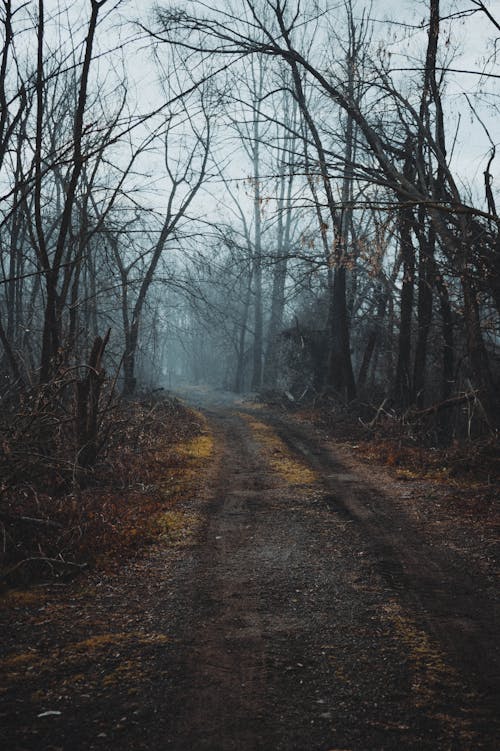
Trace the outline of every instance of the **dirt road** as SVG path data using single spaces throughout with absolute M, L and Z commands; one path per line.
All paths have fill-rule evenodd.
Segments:
M 126 619 L 129 639 L 94 658 L 97 666 L 113 660 L 115 680 L 87 681 L 70 666 L 65 687 L 36 705 L 36 683 L 19 685 L 3 711 L 8 749 L 169 749 L 176 751 L 370 751 L 398 749 L 498 749 L 499 659 L 497 638 L 498 605 L 493 584 L 435 536 L 428 536 L 402 504 L 344 463 L 312 428 L 275 414 L 220 405 L 206 410 L 217 447 L 203 493 L 189 502 L 184 512 L 200 516 L 199 534 L 179 551 L 156 548 L 114 579 L 100 581 L 89 602 L 89 591 L 74 600 L 76 630 L 90 613 L 99 613 L 109 632 L 118 633 L 120 619 Z M 48 652 L 54 643 L 71 637 L 55 627 L 44 635 Z

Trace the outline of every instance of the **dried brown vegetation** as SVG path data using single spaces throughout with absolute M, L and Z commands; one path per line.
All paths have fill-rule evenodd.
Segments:
M 494 568 L 498 551 L 498 532 L 500 528 L 500 508 L 498 502 L 498 489 L 500 482 L 500 456 L 498 438 L 492 434 L 483 438 L 457 440 L 447 446 L 438 448 L 429 442 L 429 433 L 416 428 L 410 421 L 396 418 L 391 414 L 379 415 L 376 421 L 360 420 L 356 412 L 333 408 L 330 402 L 297 412 L 298 417 L 319 427 L 332 439 L 345 460 L 359 468 L 367 464 L 367 472 L 376 473 L 386 468 L 397 483 L 407 483 L 407 492 L 403 493 L 406 507 L 415 511 L 419 518 L 427 520 L 426 535 L 437 528 L 461 549 L 472 547 L 474 557 L 488 559 Z
M 114 402 L 110 395 L 100 417 L 101 452 L 93 468 L 82 469 L 78 464 L 74 420 L 62 400 L 56 398 L 60 392 L 51 384 L 26 397 L 4 417 L 0 426 L 0 470 L 2 478 L 0 489 L 0 576 L 2 584 L 11 585 L 49 578 L 70 576 L 88 564 L 121 554 L 153 539 L 157 533 L 153 516 L 172 506 L 189 480 L 192 442 L 204 429 L 204 421 L 200 415 L 186 408 L 176 399 L 150 398 L 134 402 Z

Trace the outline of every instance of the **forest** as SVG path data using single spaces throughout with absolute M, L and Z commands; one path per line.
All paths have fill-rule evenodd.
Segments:
M 463 503 L 446 518 L 490 521 L 499 474 L 500 384 L 500 239 L 498 147 L 500 11 L 494 0 L 337 0 L 223 0 L 219 3 L 123 0 L 2 0 L 0 16 L 0 591 L 51 581 L 65 582 L 110 558 L 119 561 L 162 539 L 176 549 L 196 536 L 198 512 L 179 515 L 176 504 L 196 494 L 232 440 L 243 447 L 226 461 L 234 468 L 250 450 L 240 434 L 244 423 L 267 449 L 271 469 L 299 485 L 317 482 L 305 447 L 316 439 L 278 421 L 290 419 L 324 432 L 352 457 L 357 450 L 414 480 L 426 476 L 451 483 Z M 429 747 L 431 730 L 396 748 L 491 748 L 480 734 L 469 747 L 463 736 Z M 240 423 L 224 436 L 217 410 L 223 403 L 238 411 Z M 320 749 L 320 743 L 261 746 L 255 738 L 240 748 Z M 201 748 L 183 730 L 175 749 Z M 320 451 L 314 473 L 334 472 Z M 494 552 L 489 530 L 483 539 L 486 558 Z M 352 749 L 387 747 L 354 743 Z M 392 625 L 404 622 L 391 611 Z
M 500 253 L 495 183 L 498 20 L 483 2 L 430 4 L 412 23 L 390 20 L 390 3 L 369 8 L 350 0 L 334 8 L 285 2 L 241 3 L 209 13 L 203 5 L 151 7 L 145 19 L 135 19 L 129 3 L 100 2 L 3 4 L 0 82 L 1 256 L 2 400 L 6 409 L 32 401 L 74 412 L 77 460 L 83 466 L 93 463 L 105 358 L 114 389 L 129 397 L 141 389 L 201 381 L 237 392 L 280 390 L 299 400 L 331 393 L 342 405 L 359 401 L 397 411 L 434 409 L 433 440 L 442 442 L 498 428 L 498 333 Z M 463 49 L 466 34 L 477 37 L 476 50 Z M 473 157 L 467 153 L 467 140 L 478 142 Z

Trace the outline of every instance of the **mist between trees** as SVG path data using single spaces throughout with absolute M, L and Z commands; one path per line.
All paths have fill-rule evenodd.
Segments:
M 91 467 L 103 445 L 103 417 L 118 391 L 129 397 L 142 388 L 201 382 L 239 392 L 277 390 L 297 401 L 332 393 L 340 403 L 380 405 L 401 414 L 434 414 L 434 440 L 496 432 L 499 420 L 500 235 L 494 182 L 497 133 L 487 124 L 498 116 L 500 69 L 496 55 L 500 26 L 492 5 L 478 1 L 421 3 L 416 22 L 385 20 L 392 4 L 346 1 L 333 5 L 272 0 L 228 2 L 211 9 L 201 2 L 158 5 L 145 18 L 135 19 L 128 3 L 80 0 L 64 7 L 52 3 L 3 1 L 0 69 L 0 240 L 2 283 L 0 288 L 1 390 L 6 414 L 60 411 L 71 422 L 79 465 Z M 470 132 L 486 144 L 477 180 L 471 180 L 456 154 Z M 482 32 L 474 64 L 462 61 L 458 41 L 469 29 Z

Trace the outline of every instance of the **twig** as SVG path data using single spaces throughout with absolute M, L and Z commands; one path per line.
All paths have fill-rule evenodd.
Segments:
M 366 423 L 360 418 L 359 419 L 362 425 L 366 428 L 370 429 L 370 430 L 374 428 L 377 421 L 381 413 L 384 412 L 384 408 L 388 400 L 387 396 L 380 405 L 377 410 L 376 414 L 370 422 Z
M 30 557 L 19 562 L 6 571 L 0 574 L 0 581 L 3 581 L 7 579 L 17 570 L 28 563 L 47 563 L 52 568 L 57 565 L 80 570 L 86 569 L 88 565 L 87 563 L 79 564 L 74 562 L 66 561 L 58 558 L 36 557 Z
M 478 394 L 477 389 L 448 399 L 424 409 L 416 411 L 412 411 L 411 409 L 407 412 L 407 416 L 413 419 L 416 419 L 441 412 L 443 410 L 457 406 L 463 403 L 476 402 Z
M 30 524 L 41 525 L 48 526 L 56 528 L 61 529 L 63 528 L 61 524 L 55 521 L 36 518 L 31 517 L 11 515 L 6 513 L 0 512 L 0 520 L 9 523 L 16 523 L 20 522 Z

